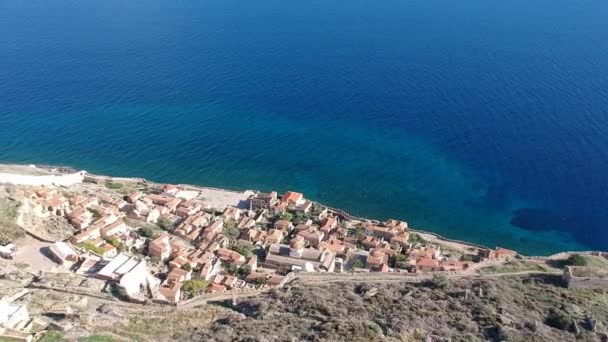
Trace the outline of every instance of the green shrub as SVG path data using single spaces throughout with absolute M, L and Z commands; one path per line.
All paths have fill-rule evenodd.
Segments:
M 253 251 L 253 247 L 250 243 L 240 242 L 231 246 L 230 249 L 246 257 L 247 258 L 251 256 Z
M 290 213 L 286 211 L 278 215 L 279 220 L 283 220 L 291 222 L 293 218 L 293 214 Z
M 264 277 L 258 277 L 257 279 L 256 277 L 255 284 L 258 285 L 264 285 L 266 284 L 268 280 Z
M 116 237 L 111 237 L 105 240 L 107 241 L 107 242 L 116 248 L 119 252 L 123 252 L 125 249 L 125 247 L 123 243 Z
M 105 184 L 106 188 L 114 190 L 117 190 L 123 188 L 123 184 L 110 182 L 106 182 Z
M 156 230 L 149 226 L 144 226 L 140 228 L 139 231 L 141 235 L 147 238 L 151 238 L 152 239 L 158 237 L 160 234 L 161 233 L 157 230 Z
M 361 260 L 357 259 L 352 263 L 353 268 L 363 268 L 364 266 L 363 262 Z
M 238 237 L 239 233 L 238 229 L 236 227 L 236 223 L 234 220 L 230 219 L 225 221 L 223 227 L 223 233 L 232 241 L 236 241 Z
M 551 310 L 545 320 L 546 324 L 554 328 L 566 331 L 571 327 L 572 323 L 572 318 L 567 314 L 561 311 L 555 310 Z
M 207 281 L 199 279 L 194 279 L 196 280 L 192 280 L 184 281 L 182 284 L 181 289 L 186 297 L 189 298 L 193 297 L 202 293 L 208 288 L 209 284 Z
M 471 262 L 474 261 L 474 256 L 470 254 L 464 254 L 463 256 L 462 254 L 461 261 L 467 262 Z
M 365 232 L 363 228 L 361 227 L 357 227 L 354 231 L 353 236 L 358 239 L 362 239 L 365 235 Z
M 434 273 L 431 281 L 432 285 L 436 288 L 443 289 L 445 289 L 449 287 L 449 279 L 445 275 Z
M 92 209 L 88 208 L 90 209 L 87 209 L 92 215 L 95 220 L 99 219 L 102 216 L 100 212 L 96 210 Z
M 158 221 L 158 225 L 161 226 L 159 227 L 165 230 L 173 230 L 174 226 L 171 220 L 170 220 L 165 217 L 161 217 Z
M 418 234 L 414 233 L 409 236 L 408 241 L 409 242 L 413 244 L 417 244 L 418 243 L 423 244 L 427 242 L 427 241 Z
M 0 199 L 0 243 L 9 243 L 24 237 L 25 233 L 23 229 L 16 223 L 16 220 L 18 212 L 18 205 L 16 202 L 5 199 Z
M 245 266 L 240 267 L 237 272 L 237 276 L 241 279 L 243 279 L 247 277 L 251 272 L 251 267 L 247 265 L 243 265 Z
M 98 254 L 103 255 L 104 251 L 99 247 L 96 246 L 90 242 L 85 242 L 78 244 L 78 246 L 87 250 Z
M 231 263 L 226 263 L 226 262 L 222 264 L 224 270 L 231 275 L 236 275 L 238 271 L 238 267 L 235 264 Z
M 574 254 L 570 255 L 566 262 L 567 265 L 574 266 L 586 266 L 588 263 L 587 259 L 582 255 L 580 254 Z
M 64 336 L 60 332 L 56 331 L 50 331 L 44 335 L 39 341 L 42 342 L 60 342 L 67 341 Z

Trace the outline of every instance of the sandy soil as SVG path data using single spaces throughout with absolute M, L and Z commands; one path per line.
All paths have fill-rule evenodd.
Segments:
M 17 251 L 13 261 L 17 264 L 28 264 L 33 272 L 41 271 L 53 271 L 58 265 L 48 257 L 48 248 L 52 243 L 43 242 L 35 239 L 28 235 L 24 238 L 16 242 L 17 247 Z
M 420 235 L 424 239 L 428 241 L 440 244 L 462 252 L 470 252 L 477 249 L 476 246 L 445 240 L 433 234 L 420 232 L 421 231 L 416 231 L 416 234 Z
M 251 191 L 239 192 L 235 192 L 227 190 L 214 189 L 202 188 L 196 187 L 196 190 L 201 191 L 199 198 L 204 198 L 204 202 L 205 201 L 210 204 L 210 206 L 218 210 L 222 210 L 229 206 L 235 206 L 241 208 L 248 208 L 247 203 L 247 199 L 251 196 L 252 192 Z
M 0 183 L 6 183 L 18 185 L 37 186 L 48 186 L 53 185 L 68 186 L 82 182 L 84 178 L 83 173 L 76 173 L 56 175 L 36 175 L 20 173 L 0 173 Z M 34 169 L 35 171 L 39 169 Z

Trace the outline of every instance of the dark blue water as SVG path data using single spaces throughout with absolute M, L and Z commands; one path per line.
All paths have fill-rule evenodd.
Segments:
M 544 254 L 564 249 L 608 249 L 608 1 L 524 0 L 499 1 L 393 0 L 378 1 L 312 0 L 302 1 L 184 0 L 121 1 L 117 0 L 41 1 L 0 0 L 0 162 L 62 164 L 106 174 L 146 177 L 157 181 L 195 183 L 236 189 L 301 190 L 309 197 L 366 217 L 406 219 L 414 226 L 457 238 L 514 248 L 527 253 Z

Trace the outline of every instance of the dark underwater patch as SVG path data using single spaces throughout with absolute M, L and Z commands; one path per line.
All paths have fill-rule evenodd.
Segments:
M 531 231 L 557 231 L 570 233 L 573 239 L 586 246 L 600 250 L 605 250 L 608 245 L 608 233 L 605 228 L 598 225 L 597 222 L 606 222 L 606 217 L 572 217 L 561 215 L 547 209 L 533 208 L 522 208 L 514 211 L 510 223 L 514 226 Z
M 558 215 L 546 209 L 530 208 L 521 208 L 523 209 L 518 209 L 513 212 L 513 216 L 510 222 L 513 226 L 532 231 L 547 231 L 551 230 L 556 231 L 569 231 L 568 227 L 570 226 L 566 217 Z

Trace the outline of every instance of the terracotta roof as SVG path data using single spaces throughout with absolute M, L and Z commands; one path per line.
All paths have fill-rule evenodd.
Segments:
M 284 202 L 297 202 L 303 199 L 303 194 L 301 193 L 289 191 L 288 191 L 281 197 L 281 201 Z
M 516 255 L 517 253 L 515 251 L 499 247 L 496 247 L 496 252 L 497 254 L 508 255 Z
M 437 260 L 433 259 L 426 258 L 422 258 L 418 260 L 416 264 L 417 266 L 428 267 L 438 267 L 439 265 Z
M 171 184 L 167 184 L 163 187 L 163 191 L 167 191 L 175 189 L 177 189 L 177 187 Z
M 218 284 L 214 283 L 211 283 L 208 289 L 208 291 L 213 293 L 216 292 L 222 292 L 226 291 L 226 287 L 223 285 Z

